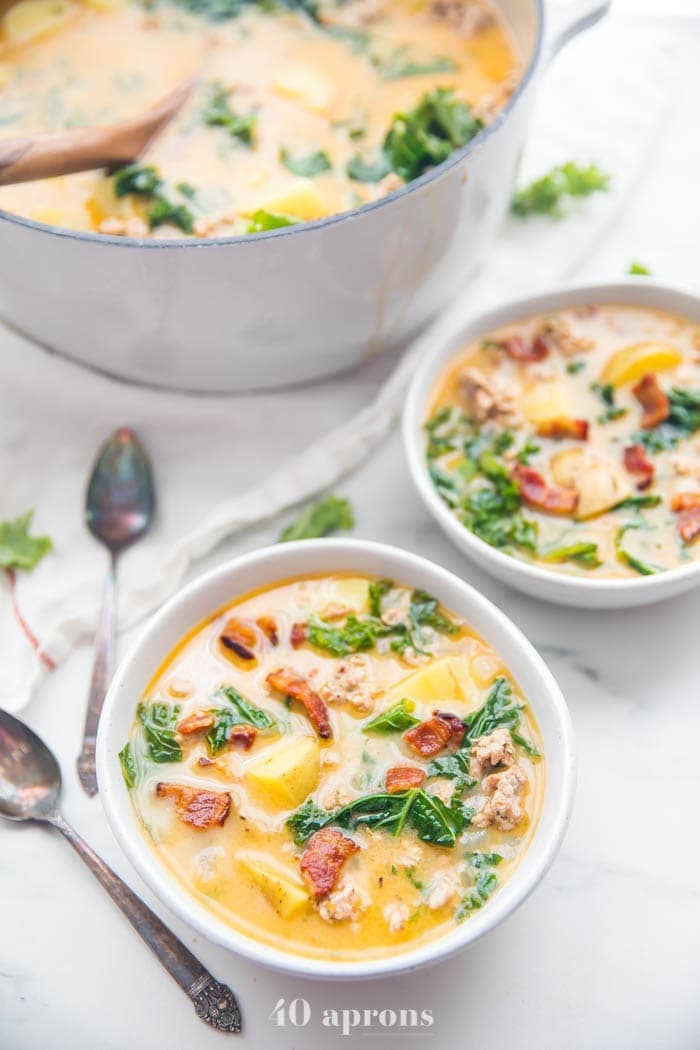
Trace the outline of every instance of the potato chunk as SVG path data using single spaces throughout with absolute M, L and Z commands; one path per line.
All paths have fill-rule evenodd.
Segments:
M 579 498 L 575 514 L 576 519 L 582 520 L 597 516 L 612 508 L 632 494 L 632 488 L 629 477 L 620 467 L 604 457 L 577 447 L 564 450 L 551 457 L 551 475 L 557 484 L 578 492 Z
M 336 92 L 333 82 L 310 64 L 297 62 L 290 62 L 277 73 L 273 85 L 273 90 L 280 95 L 291 98 L 299 102 L 304 108 L 317 113 L 329 113 Z
M 328 209 L 312 179 L 305 178 L 299 178 L 290 181 L 287 189 L 269 199 L 262 200 L 257 206 L 271 213 L 286 215 L 301 220 L 311 220 L 320 218 L 327 214 Z
M 403 698 L 407 697 L 418 703 L 433 705 L 437 703 L 454 702 L 468 703 L 474 694 L 474 686 L 465 657 L 443 657 L 401 679 L 387 690 L 383 698 L 383 705 L 389 706 Z
M 261 891 L 278 914 L 284 918 L 291 918 L 309 905 L 310 898 L 303 884 L 291 873 L 271 865 L 267 859 L 251 852 L 238 855 L 238 862 L 253 882 Z
M 537 426 L 544 424 L 550 421 L 575 415 L 572 397 L 569 391 L 562 383 L 554 381 L 540 383 L 525 395 L 522 404 L 522 410 L 527 420 Z
M 246 768 L 245 776 L 249 785 L 277 808 L 294 808 L 300 805 L 314 789 L 318 783 L 320 768 L 320 749 L 316 739 L 309 736 L 294 736 L 268 748 Z
M 14 46 L 24 45 L 57 30 L 78 13 L 78 6 L 65 0 L 21 0 L 9 8 L 2 20 L 3 40 L 8 44 Z
M 368 599 L 368 582 L 365 578 L 348 576 L 339 578 L 331 582 L 328 588 L 329 603 L 349 608 L 359 614 L 365 614 L 369 612 Z
M 606 363 L 600 375 L 600 384 L 611 384 L 616 387 L 639 379 L 647 372 L 657 373 L 676 366 L 682 362 L 683 358 L 680 351 L 669 344 L 656 341 L 644 341 L 623 348 L 613 353 Z

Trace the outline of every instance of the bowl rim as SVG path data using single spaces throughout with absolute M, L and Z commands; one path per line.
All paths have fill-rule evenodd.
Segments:
M 255 244 L 264 240 L 299 236 L 303 233 L 353 221 L 363 215 L 409 195 L 438 180 L 448 171 L 482 146 L 506 121 L 533 79 L 544 52 L 545 24 L 544 0 L 532 0 L 535 23 L 532 51 L 528 62 L 511 96 L 492 122 L 485 127 L 466 144 L 453 152 L 440 164 L 381 198 L 355 208 L 332 214 L 328 216 L 254 234 L 240 234 L 224 237 L 141 238 L 109 235 L 57 226 L 21 216 L 0 208 L 0 220 L 70 240 L 106 244 L 126 248 L 145 248 L 149 250 L 168 250 L 190 248 L 220 247 L 233 244 Z
M 111 830 L 129 860 L 153 893 L 187 924 L 208 939 L 259 965 L 300 977 L 353 980 L 407 973 L 451 956 L 479 939 L 516 909 L 534 889 L 553 862 L 565 834 L 573 804 L 576 775 L 576 763 L 571 718 L 559 686 L 541 656 L 516 625 L 474 587 L 438 565 L 401 548 L 358 539 L 327 539 L 301 541 L 264 548 L 235 558 L 195 579 L 169 599 L 144 627 L 121 662 L 108 690 L 98 732 L 96 758 L 100 796 Z M 294 576 L 336 571 L 362 572 L 353 559 L 384 563 L 395 578 L 405 578 L 411 585 L 458 593 L 462 607 L 456 611 L 466 619 L 481 618 L 500 638 L 499 649 L 507 666 L 518 661 L 537 682 L 536 700 L 529 689 L 528 701 L 550 717 L 559 755 L 548 763 L 542 815 L 547 814 L 546 827 L 541 820 L 520 864 L 488 906 L 452 931 L 395 956 L 366 961 L 337 961 L 309 958 L 259 942 L 229 926 L 192 897 L 159 860 L 140 829 L 120 771 L 117 756 L 121 741 L 114 741 L 113 715 L 126 702 L 135 706 L 135 689 L 124 687 L 135 674 L 133 668 L 160 630 L 169 626 L 181 637 L 201 619 L 187 614 L 190 603 L 230 579 L 232 600 L 236 595 L 235 578 L 241 572 L 262 568 L 271 584 Z M 159 652 L 152 662 L 152 674 L 164 656 Z M 307 563 L 319 562 L 315 570 Z M 221 604 L 212 600 L 213 609 Z
M 590 303 L 636 305 L 675 312 L 684 317 L 694 310 L 700 323 L 700 294 L 689 286 L 660 281 L 644 276 L 628 276 L 607 281 L 562 283 L 547 291 L 539 291 L 511 300 L 500 300 L 483 310 L 475 311 L 452 325 L 448 331 L 440 330 L 435 346 L 424 355 L 410 383 L 402 415 L 402 438 L 410 475 L 423 502 L 455 545 L 472 557 L 492 565 L 499 578 L 519 577 L 521 581 L 546 585 L 541 594 L 546 597 L 544 590 L 582 599 L 570 603 L 584 609 L 586 595 L 610 599 L 611 603 L 621 596 L 637 595 L 639 604 L 647 603 L 652 595 L 664 597 L 696 575 L 700 584 L 700 559 L 653 575 L 619 579 L 592 579 L 562 574 L 504 553 L 488 544 L 458 522 L 436 492 L 425 466 L 423 426 L 428 393 L 440 372 L 467 341 L 471 341 L 502 325 L 552 310 Z M 677 301 L 677 307 L 658 303 L 667 299 Z

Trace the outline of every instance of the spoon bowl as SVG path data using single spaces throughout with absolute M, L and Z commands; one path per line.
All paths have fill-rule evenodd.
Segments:
M 61 775 L 60 768 L 53 754 L 40 738 L 26 725 L 5 711 L 0 710 L 0 815 L 14 821 L 35 820 L 46 820 L 55 813 L 61 786 Z
M 88 485 L 86 500 L 86 522 L 91 533 L 111 550 L 116 552 L 135 542 L 149 527 L 155 510 L 155 492 L 152 472 L 144 449 L 134 432 L 122 426 L 101 446 Z

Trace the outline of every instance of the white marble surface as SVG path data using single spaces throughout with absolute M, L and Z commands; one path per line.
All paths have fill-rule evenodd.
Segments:
M 374 1040 L 386 1050 L 412 1045 L 449 1048 L 502 1044 L 517 1050 L 612 1048 L 619 1050 L 695 1050 L 700 1044 L 700 841 L 697 826 L 700 657 L 697 640 L 700 592 L 640 612 L 583 614 L 537 603 L 496 583 L 465 562 L 435 528 L 407 484 L 399 440 L 396 434 L 343 489 L 356 505 L 359 536 L 396 543 L 426 555 L 471 580 L 519 623 L 547 659 L 568 698 L 578 739 L 580 771 L 576 809 L 561 854 L 539 890 L 505 925 L 457 959 L 416 976 L 340 986 L 297 981 L 260 970 L 202 941 L 160 906 L 130 869 L 107 828 L 99 801 L 83 797 L 74 774 L 91 653 L 83 647 L 47 682 L 24 716 L 55 748 L 65 767 L 65 815 L 146 900 L 166 919 L 216 975 L 236 989 L 244 1010 L 245 1032 L 234 1044 L 253 1050 L 320 1050 Z M 66 844 L 47 829 L 0 826 L 0 1050 L 204 1050 L 225 1045 L 225 1038 L 203 1028 L 181 993 L 157 965 Z M 677 34 L 676 91 L 677 104 L 634 200 L 580 276 L 621 274 L 633 257 L 649 265 L 659 277 L 698 282 L 699 217 L 696 188 L 700 161 L 696 108 L 700 90 L 700 10 L 697 17 L 664 21 Z M 418 1035 L 376 1030 L 347 1037 L 320 1025 L 323 1009 L 431 1009 L 435 1024 Z M 305 1029 L 275 1028 L 267 1018 L 281 997 L 308 999 L 313 1019 Z M 216 560 L 275 538 L 276 527 L 250 534 L 217 553 Z M 372 388 L 371 374 L 347 378 L 361 390 Z M 317 397 L 309 391 L 310 412 Z

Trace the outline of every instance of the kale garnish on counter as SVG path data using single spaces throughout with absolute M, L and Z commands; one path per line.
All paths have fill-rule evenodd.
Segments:
M 596 192 L 608 191 L 611 177 L 592 164 L 584 167 L 574 162 L 568 162 L 551 169 L 548 173 L 517 192 L 513 198 L 511 205 L 512 212 L 520 218 L 535 214 L 548 215 L 555 218 L 559 218 L 566 214 L 562 205 L 565 199 L 588 196 Z
M 278 542 L 284 542 L 323 537 L 339 531 L 348 531 L 354 528 L 355 520 L 352 507 L 348 499 L 330 495 L 305 508 L 295 520 L 286 527 L 279 536 Z

